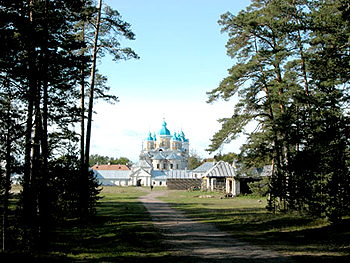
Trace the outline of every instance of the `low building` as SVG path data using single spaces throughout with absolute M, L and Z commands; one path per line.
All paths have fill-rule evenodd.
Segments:
M 115 170 L 99 170 L 101 171 L 94 170 L 94 173 L 97 179 L 101 185 L 107 185 L 126 186 L 131 185 L 130 174 L 131 176 L 131 171 Z
M 132 169 L 132 172 L 130 176 L 131 184 L 133 186 L 151 186 L 151 176 L 153 175 L 146 170 L 142 168 L 139 167 L 135 169 Z
M 269 165 L 265 166 L 261 168 L 252 168 L 248 173 L 244 173 L 238 172 L 236 166 L 232 166 L 224 161 L 219 161 L 203 175 L 203 189 L 207 189 L 207 190 L 224 192 L 226 194 L 232 194 L 232 196 L 236 196 L 242 194 L 247 194 L 251 193 L 248 184 L 252 182 L 261 181 L 263 178 L 271 175 L 271 166 Z
M 236 176 L 236 172 L 234 167 L 223 161 L 219 161 L 219 162 L 213 165 L 213 167 L 206 172 L 203 177 L 203 188 L 208 190 L 215 191 L 225 192 L 227 194 L 231 194 L 234 196 L 240 195 L 240 182 Z
M 183 180 L 192 179 L 192 177 L 191 172 L 185 169 L 186 170 L 154 170 L 152 173 L 152 178 L 151 178 L 153 187 L 154 186 L 168 186 L 169 179 L 170 180 Z
M 198 167 L 196 169 L 192 170 L 192 177 L 194 178 L 198 178 L 198 179 L 203 177 L 208 171 L 209 170 L 214 166 L 214 162 L 206 162 L 204 163 Z
M 125 165 L 105 164 L 99 165 L 101 164 L 96 164 L 91 168 L 94 172 L 95 176 L 101 185 L 107 185 L 126 186 L 131 185 L 130 179 L 131 171 L 129 167 Z
M 167 186 L 167 175 L 165 171 L 160 170 L 156 170 L 152 172 L 152 180 L 151 184 L 154 186 Z

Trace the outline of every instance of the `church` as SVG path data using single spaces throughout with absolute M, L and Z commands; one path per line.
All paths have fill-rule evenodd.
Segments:
M 175 130 L 173 136 L 167 127 L 167 123 L 163 120 L 162 128 L 158 131 L 157 136 L 155 133 L 152 137 L 152 133 L 150 131 L 146 141 L 145 149 L 142 149 L 139 158 L 140 161 L 145 161 L 151 164 L 154 170 L 183 170 L 188 169 L 189 161 L 189 140 L 185 138 L 185 135 L 183 131 L 176 133 Z
M 105 167 L 99 166 L 99 168 L 93 167 L 94 172 L 99 180 L 103 185 L 138 186 L 167 186 L 168 179 L 186 179 L 192 176 L 192 175 L 188 169 L 189 163 L 189 141 L 185 136 L 183 131 L 171 133 L 167 127 L 167 124 L 164 119 L 162 125 L 157 134 L 149 132 L 148 136 L 142 144 L 142 149 L 140 153 L 138 163 L 133 165 L 129 171 L 112 170 L 108 165 Z

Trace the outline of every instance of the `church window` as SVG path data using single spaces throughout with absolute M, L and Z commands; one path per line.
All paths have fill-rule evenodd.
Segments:
M 173 169 L 173 164 L 170 164 L 170 169 Z
M 157 164 L 157 169 L 161 168 L 160 167 L 160 164 Z

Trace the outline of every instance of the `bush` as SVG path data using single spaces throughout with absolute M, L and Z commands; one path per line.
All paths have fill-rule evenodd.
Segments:
M 267 177 L 259 181 L 248 183 L 248 186 L 253 195 L 257 197 L 262 197 L 267 195 L 269 189 L 268 184 L 268 179 Z
M 97 180 L 94 176 L 93 171 L 83 172 L 80 169 L 80 162 L 76 156 L 63 156 L 50 164 L 49 175 L 50 180 L 48 186 L 49 192 L 48 194 L 52 209 L 52 215 L 55 219 L 59 220 L 63 218 L 68 218 L 85 217 L 91 215 L 95 212 L 95 206 L 99 197 L 100 190 L 98 189 L 99 185 Z

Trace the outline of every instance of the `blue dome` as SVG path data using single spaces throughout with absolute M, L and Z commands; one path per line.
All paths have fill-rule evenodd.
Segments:
M 147 141 L 154 141 L 154 137 L 153 139 L 151 132 L 149 132 L 149 137 L 148 135 Z
M 178 133 L 176 138 L 177 138 L 178 141 L 181 141 L 180 133 Z
M 177 141 L 178 139 L 177 134 L 175 131 L 172 138 L 173 141 Z
M 181 130 L 181 134 L 180 132 L 179 136 L 181 140 L 181 141 L 185 142 L 186 140 L 184 132 Z
M 169 136 L 171 135 L 169 130 L 168 130 L 166 126 L 167 124 L 164 120 L 162 126 L 163 127 L 159 130 L 158 134 L 161 135 Z

